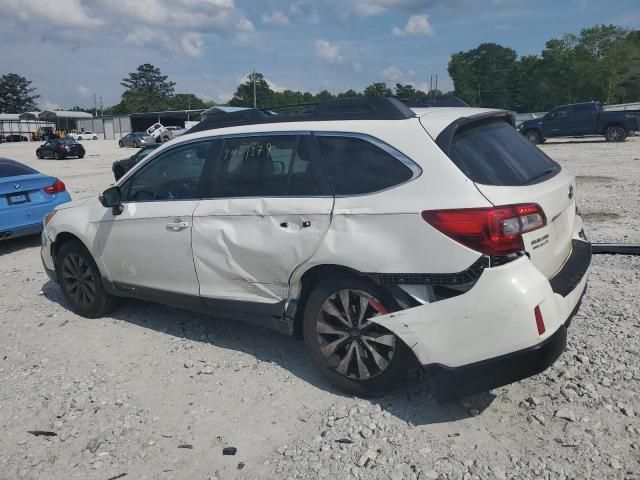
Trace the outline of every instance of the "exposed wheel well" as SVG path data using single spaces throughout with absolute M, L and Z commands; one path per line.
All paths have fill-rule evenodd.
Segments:
M 626 131 L 627 131 L 624 124 L 616 122 L 610 122 L 612 123 L 607 123 L 604 127 L 604 131 L 605 131 L 610 127 L 619 127 Z
M 86 247 L 80 238 L 68 232 L 62 232 L 56 236 L 56 238 L 51 247 L 51 254 L 55 265 L 57 255 L 62 245 L 68 242 L 73 240 L 77 241 Z
M 294 321 L 293 332 L 296 337 L 302 337 L 302 318 L 304 311 L 306 302 L 315 285 L 322 279 L 328 276 L 339 275 L 350 275 L 363 276 L 361 273 L 353 269 L 339 265 L 319 265 L 313 267 L 305 272 L 302 276 L 300 281 L 301 287 L 300 294 L 297 300 Z

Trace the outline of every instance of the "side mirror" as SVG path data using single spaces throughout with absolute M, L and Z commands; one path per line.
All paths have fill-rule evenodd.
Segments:
M 119 186 L 112 186 L 103 192 L 103 194 L 98 198 L 103 206 L 108 208 L 112 208 L 113 215 L 119 215 L 123 212 L 124 208 L 121 201 L 122 194 Z

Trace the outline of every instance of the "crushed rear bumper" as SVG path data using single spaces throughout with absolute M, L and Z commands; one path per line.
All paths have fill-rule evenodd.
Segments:
M 550 281 L 536 269 L 528 258 L 524 257 L 501 266 L 485 269 L 472 289 L 461 295 L 376 317 L 371 320 L 394 332 L 413 351 L 419 363 L 431 372 L 436 397 L 441 400 L 448 400 L 502 386 L 541 372 L 551 365 L 565 349 L 568 323 L 577 312 L 586 287 L 591 257 L 590 243 L 575 239 L 571 254 L 558 274 Z M 543 334 L 538 333 L 534 312 L 537 306 L 541 311 L 545 327 Z

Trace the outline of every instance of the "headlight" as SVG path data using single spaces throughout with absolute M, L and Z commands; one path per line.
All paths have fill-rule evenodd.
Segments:
M 56 213 L 56 211 L 55 210 L 48 213 L 44 216 L 43 223 L 45 227 L 48 225 Z

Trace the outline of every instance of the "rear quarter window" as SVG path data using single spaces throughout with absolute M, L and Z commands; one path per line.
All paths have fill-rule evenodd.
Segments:
M 530 143 L 509 124 L 503 121 L 492 121 L 478 124 L 473 124 L 461 130 L 454 136 L 449 156 L 459 169 L 471 180 L 480 184 L 499 186 L 517 186 L 537 183 L 552 177 L 560 171 L 560 166 L 546 155 L 538 148 Z
M 415 172 L 401 160 L 390 152 L 366 139 L 347 136 L 318 135 L 317 140 L 322 158 L 331 184 L 336 195 L 353 195 L 375 193 L 402 184 L 413 178 Z

